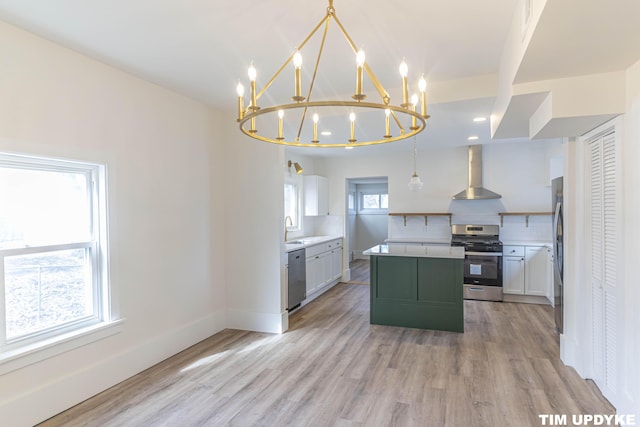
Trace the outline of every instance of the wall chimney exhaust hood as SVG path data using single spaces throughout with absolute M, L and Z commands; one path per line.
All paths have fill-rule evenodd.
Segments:
M 482 145 L 473 145 L 468 147 L 468 188 L 454 195 L 452 200 L 476 200 L 497 199 L 503 197 L 500 195 L 487 189 L 482 186 L 482 174 L 483 170 L 482 151 Z

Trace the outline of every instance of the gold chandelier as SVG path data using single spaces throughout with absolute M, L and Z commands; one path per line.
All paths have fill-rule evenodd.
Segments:
M 365 60 L 364 51 L 356 46 L 336 15 L 333 5 L 333 0 L 329 0 L 326 16 L 322 19 L 262 89 L 257 93 L 256 86 L 257 71 L 252 62 L 248 72 L 250 84 L 249 105 L 244 107 L 244 86 L 239 82 L 237 87 L 239 128 L 245 135 L 266 142 L 295 147 L 340 147 L 349 148 L 386 143 L 403 140 L 424 131 L 428 117 L 426 103 L 426 81 L 422 76 L 418 84 L 420 96 L 416 94 L 409 97 L 407 64 L 403 60 L 399 68 L 402 87 L 402 103 L 398 105 L 391 104 L 391 98 Z M 350 99 L 334 100 L 312 100 L 312 93 L 331 20 L 336 22 L 339 29 L 356 56 L 356 83 L 355 92 Z M 290 63 L 293 63 L 294 73 L 291 102 L 262 107 L 257 103 Z M 324 30 L 312 76 L 305 96 L 302 90 L 302 56 L 300 52 L 317 31 L 324 26 Z M 322 141 L 318 136 L 318 125 L 321 115 L 325 117 L 340 115 L 348 118 L 350 127 L 349 135 L 338 136 L 338 141 Z M 357 111 L 359 116 L 364 110 L 370 118 L 374 114 L 374 122 L 380 123 L 379 132 L 368 126 L 367 132 L 381 136 L 359 140 L 355 125 Z M 363 90 L 363 79 L 365 71 L 380 98 L 380 102 L 365 102 L 366 96 Z M 298 131 L 293 138 L 284 136 L 284 122 L 286 114 L 299 124 L 287 127 Z M 305 130 L 305 119 L 312 113 L 312 124 Z M 301 140 L 304 131 L 309 136 L 312 128 L 312 137 Z M 259 133 L 258 128 L 270 128 L 268 132 Z

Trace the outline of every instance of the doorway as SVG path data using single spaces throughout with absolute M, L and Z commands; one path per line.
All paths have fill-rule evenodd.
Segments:
M 388 177 L 365 177 L 363 178 L 348 178 L 346 184 L 347 188 L 346 213 L 346 246 L 348 263 L 360 259 L 366 259 L 361 252 L 373 246 L 384 243 L 388 236 Z

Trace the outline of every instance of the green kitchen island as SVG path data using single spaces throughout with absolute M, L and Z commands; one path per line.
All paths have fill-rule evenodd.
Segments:
M 378 245 L 362 252 L 370 257 L 370 281 L 371 285 L 370 308 L 370 323 L 374 324 L 459 332 L 464 332 L 463 289 L 464 248 L 444 245 L 427 245 L 423 246 L 395 244 L 391 245 Z

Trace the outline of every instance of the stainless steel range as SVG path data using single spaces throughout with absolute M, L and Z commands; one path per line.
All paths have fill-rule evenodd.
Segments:
M 502 264 L 502 243 L 499 239 L 499 225 L 453 225 L 451 246 L 461 246 L 465 248 L 464 289 L 464 299 L 496 301 L 503 301 Z

